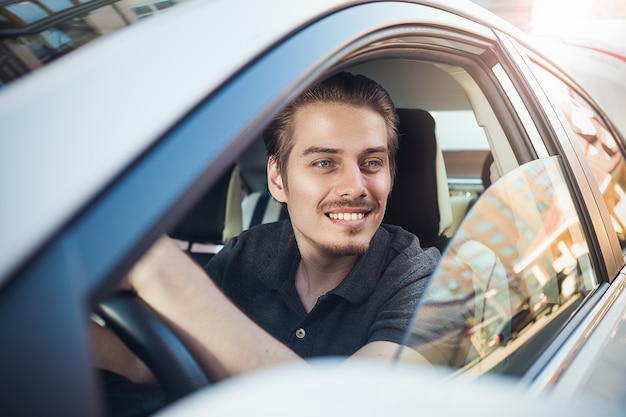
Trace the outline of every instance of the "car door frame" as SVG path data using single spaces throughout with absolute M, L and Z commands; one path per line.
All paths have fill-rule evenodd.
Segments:
M 252 141 L 276 111 L 347 54 L 372 40 L 376 33 L 395 30 L 418 21 L 435 26 L 451 19 L 458 25 L 491 36 L 488 30 L 476 23 L 440 10 L 413 4 L 400 2 L 366 4 L 337 11 L 292 34 L 208 95 L 206 100 L 176 124 L 61 229 L 49 236 L 44 245 L 4 281 L 0 299 L 0 332 L 13 335 L 3 346 L 0 361 L 4 379 L 14 383 L 3 392 L 2 402 L 8 414 L 47 415 L 53 410 L 56 414 L 98 416 L 102 406 L 97 380 L 91 366 L 87 318 L 95 302 L 113 288 L 117 281 L 164 231 L 171 227 L 244 147 Z M 209 147 L 203 132 L 228 119 L 236 129 L 221 131 L 212 136 Z M 35 401 L 25 401 L 21 394 L 26 388 L 33 393 L 45 393 Z M 196 38 L 199 47 L 207 47 Z

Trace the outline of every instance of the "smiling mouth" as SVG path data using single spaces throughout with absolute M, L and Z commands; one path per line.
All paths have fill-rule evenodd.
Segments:
M 367 213 L 359 212 L 360 213 L 352 212 L 349 212 L 345 213 L 328 213 L 327 215 L 330 219 L 337 220 L 359 220 L 364 218 L 366 214 Z

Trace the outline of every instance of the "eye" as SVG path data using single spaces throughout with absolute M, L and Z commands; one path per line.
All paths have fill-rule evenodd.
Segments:
M 373 160 L 368 160 L 364 162 L 363 167 L 368 170 L 372 171 L 380 169 L 383 165 L 382 161 L 378 159 L 371 159 Z
M 329 168 L 332 166 L 332 162 L 329 160 L 322 160 L 314 162 L 314 166 L 322 168 Z

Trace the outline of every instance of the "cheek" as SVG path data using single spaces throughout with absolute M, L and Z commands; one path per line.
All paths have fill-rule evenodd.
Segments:
M 318 201 L 324 198 L 328 191 L 327 186 L 323 183 L 312 178 L 305 179 L 303 178 L 296 182 L 290 182 L 290 198 L 299 202 L 305 202 L 309 204 L 314 204 Z
M 377 200 L 381 200 L 386 202 L 391 192 L 391 179 L 389 175 L 385 177 L 381 177 L 377 178 L 372 181 L 369 189 L 373 196 Z

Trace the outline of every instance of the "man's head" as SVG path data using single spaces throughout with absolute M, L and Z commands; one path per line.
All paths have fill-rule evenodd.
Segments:
M 367 250 L 372 237 L 382 222 L 395 171 L 394 159 L 397 148 L 396 114 L 392 103 L 384 89 L 365 77 L 342 73 L 315 86 L 304 94 L 279 116 L 265 137 L 268 149 L 268 187 L 276 200 L 286 203 L 301 254 L 312 253 L 335 256 L 357 256 Z
M 285 185 L 288 189 L 287 168 L 288 161 L 294 142 L 294 122 L 297 111 L 307 105 L 318 103 L 341 103 L 363 108 L 367 108 L 379 114 L 385 121 L 387 133 L 387 143 L 389 155 L 391 175 L 393 181 L 396 172 L 395 157 L 398 147 L 398 117 L 393 103 L 386 90 L 378 83 L 362 75 L 355 75 L 345 72 L 341 72 L 315 85 L 297 98 L 280 113 L 266 130 L 263 136 L 268 156 L 275 159 L 282 175 Z

